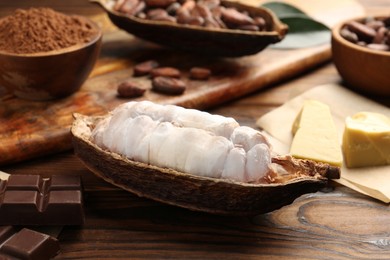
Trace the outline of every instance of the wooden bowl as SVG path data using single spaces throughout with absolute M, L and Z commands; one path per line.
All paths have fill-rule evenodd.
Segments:
M 265 48 L 270 44 L 278 42 L 282 40 L 287 32 L 288 28 L 285 24 L 281 23 L 277 17 L 269 10 L 265 8 L 249 6 L 237 2 L 221 1 L 222 5 L 229 7 L 234 7 L 239 10 L 246 10 L 247 12 L 260 15 L 264 17 L 268 26 L 267 31 L 254 32 L 242 30 L 222 29 L 214 29 L 191 25 L 187 25 L 143 19 L 128 15 L 112 10 L 112 0 L 90 0 L 103 7 L 112 22 L 118 27 L 138 37 L 152 42 L 179 50 L 195 53 L 215 56 L 236 57 L 254 54 L 259 52 Z
M 133 161 L 118 154 L 102 149 L 91 141 L 91 133 L 98 122 L 105 118 L 100 116 L 86 116 L 78 114 L 74 114 L 75 119 L 71 128 L 72 140 L 75 153 L 86 166 L 90 170 L 97 176 L 112 184 L 137 195 L 168 204 L 193 210 L 222 215 L 252 215 L 269 212 L 291 203 L 298 197 L 305 193 L 314 192 L 325 186 L 328 178 L 339 178 L 339 169 L 328 165 L 318 164 L 305 160 L 295 160 L 290 157 L 284 158 L 273 158 L 274 162 L 280 165 L 285 164 L 285 169 L 291 174 L 271 184 L 259 183 L 245 183 L 193 175 L 167 168 L 163 168 L 140 162 Z
M 86 19 L 92 26 L 96 27 L 97 33 L 95 37 L 89 42 L 81 45 L 77 45 L 59 50 L 53 51 L 28 54 L 16 54 L 4 52 L 0 52 L 0 85 L 6 88 L 16 96 L 24 99 L 41 101 L 65 97 L 77 91 L 88 77 L 95 63 L 100 52 L 102 37 L 101 29 L 94 23 L 85 17 L 77 16 L 81 19 Z
M 339 73 L 345 82 L 347 86 L 360 92 L 371 95 L 386 96 L 390 96 L 390 78 L 389 74 L 390 70 L 390 51 L 383 51 L 373 50 L 353 43 L 345 39 L 340 35 L 340 31 L 347 22 L 354 20 L 359 22 L 365 20 L 363 18 L 353 19 L 339 24 L 332 29 L 332 52 L 334 63 Z

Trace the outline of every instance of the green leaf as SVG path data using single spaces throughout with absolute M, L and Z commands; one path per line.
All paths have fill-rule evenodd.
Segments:
M 298 8 L 288 4 L 280 2 L 266 2 L 268 3 L 264 3 L 262 6 L 269 9 L 273 11 L 277 17 L 281 17 L 287 15 L 297 14 L 300 15 L 306 15 L 302 10 L 298 9 Z
M 285 23 L 289 26 L 289 30 L 284 39 L 280 42 L 271 46 L 274 48 L 283 48 L 287 49 L 300 48 L 305 48 L 319 45 L 331 42 L 331 32 L 327 26 L 304 15 L 301 16 L 295 15 L 293 16 L 286 16 L 279 19 Z
M 331 32 L 329 28 L 325 25 L 313 19 L 301 10 L 291 5 L 285 3 L 279 2 L 269 2 L 261 5 L 273 11 L 278 18 L 284 23 L 288 25 L 289 29 L 284 39 L 280 42 L 271 46 L 271 48 L 287 49 L 304 48 L 311 47 L 327 43 L 330 43 L 331 37 Z

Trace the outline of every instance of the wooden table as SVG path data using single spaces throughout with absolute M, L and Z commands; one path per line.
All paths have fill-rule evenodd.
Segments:
M 40 174 L 44 176 L 55 174 L 81 175 L 84 187 L 86 222 L 82 227 L 64 227 L 59 236 L 62 251 L 55 259 L 212 259 L 390 259 L 390 211 L 388 205 L 332 183 L 325 189 L 316 193 L 303 195 L 292 204 L 274 212 L 253 217 L 221 217 L 187 210 L 162 204 L 138 197 L 104 182 L 89 172 L 71 151 L 3 167 L 3 171 L 14 174 Z M 262 90 L 240 99 L 212 109 L 210 112 L 236 118 L 241 124 L 254 127 L 257 118 L 282 104 L 294 96 L 320 84 L 340 82 L 340 78 L 333 64 L 327 63 L 287 82 Z M 374 14 L 389 6 L 389 0 L 360 0 L 368 12 Z M 388 106 L 390 99 L 376 100 Z

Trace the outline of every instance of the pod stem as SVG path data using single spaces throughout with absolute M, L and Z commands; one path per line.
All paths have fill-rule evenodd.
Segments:
M 277 156 L 272 158 L 272 162 L 279 165 L 287 172 L 292 175 L 299 176 L 310 176 L 314 177 L 316 176 L 328 179 L 340 179 L 340 168 L 335 166 L 330 165 L 326 163 L 317 162 L 310 160 L 302 159 L 298 159 L 293 157 L 289 155 L 283 156 Z

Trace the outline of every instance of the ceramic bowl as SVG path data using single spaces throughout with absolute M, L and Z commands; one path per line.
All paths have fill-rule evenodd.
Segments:
M 389 74 L 390 70 L 390 51 L 382 51 L 370 49 L 366 47 L 358 45 L 347 40 L 340 35 L 341 30 L 345 24 L 353 20 L 348 20 L 336 25 L 332 30 L 332 53 L 335 66 L 348 87 L 362 93 L 377 96 L 390 96 L 390 78 Z M 354 20 L 360 22 L 366 18 L 362 17 Z
M 90 42 L 55 51 L 26 54 L 15 54 L 0 51 L 0 86 L 4 87 L 16 96 L 24 99 L 42 101 L 66 97 L 78 91 L 89 75 L 99 55 L 102 38 L 102 33 L 100 28 L 86 17 L 78 16 L 82 19 L 87 19 L 90 24 L 96 27 L 98 33 Z

